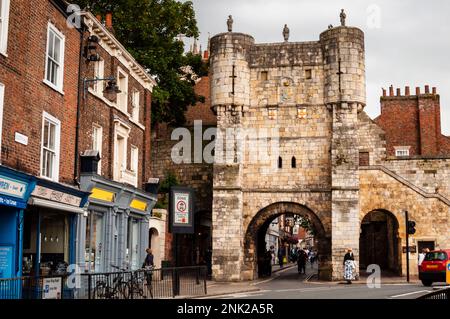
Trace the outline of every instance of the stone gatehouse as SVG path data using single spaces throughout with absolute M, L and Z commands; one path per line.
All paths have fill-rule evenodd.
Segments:
M 410 239 L 413 246 L 420 247 L 420 242 L 432 242 L 435 247 L 450 248 L 450 158 L 444 155 L 408 158 L 389 157 L 386 153 L 386 138 L 384 130 L 365 114 L 366 94 L 364 34 L 359 28 L 340 26 L 324 30 L 316 42 L 289 42 L 287 37 L 283 43 L 256 44 L 252 36 L 231 31 L 213 36 L 210 41 L 210 79 L 211 105 L 217 115 L 217 134 L 213 177 L 212 238 L 213 249 L 212 264 L 214 279 L 220 281 L 251 280 L 257 278 L 257 255 L 264 248 L 259 235 L 266 230 L 271 221 L 283 213 L 295 214 L 308 217 L 315 228 L 319 253 L 319 278 L 339 280 L 343 275 L 343 258 L 346 248 L 351 247 L 361 266 L 378 262 L 379 256 L 374 255 L 374 251 L 384 250 L 387 258 L 379 265 L 401 274 L 405 274 L 405 229 L 404 210 L 408 211 L 411 219 L 417 222 L 417 233 Z M 242 133 L 247 130 L 269 132 L 266 141 L 275 143 L 277 147 L 268 151 L 269 156 L 261 158 L 258 148 L 262 140 Z M 411 273 L 417 273 L 417 254 L 411 254 Z

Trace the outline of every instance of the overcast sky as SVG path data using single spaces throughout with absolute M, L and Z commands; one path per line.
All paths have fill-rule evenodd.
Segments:
M 290 29 L 290 41 L 317 41 L 321 32 L 327 29 L 328 24 L 339 25 L 339 9 L 344 8 L 347 14 L 347 25 L 359 27 L 365 32 L 366 56 L 367 103 L 366 112 L 374 119 L 380 112 L 379 99 L 382 87 L 387 88 L 391 85 L 402 88 L 402 95 L 407 84 L 411 87 L 411 93 L 414 94 L 416 86 L 420 86 L 423 93 L 425 84 L 436 86 L 441 98 L 441 118 L 443 134 L 450 135 L 450 1 L 446 0 L 423 1 L 419 0 L 313 0 L 192 0 L 196 11 L 196 17 L 201 34 L 200 42 L 205 50 L 209 32 L 212 35 L 227 31 L 226 20 L 230 13 L 234 21 L 233 31 L 246 33 L 252 35 L 257 43 L 283 42 L 282 31 L 285 22 Z

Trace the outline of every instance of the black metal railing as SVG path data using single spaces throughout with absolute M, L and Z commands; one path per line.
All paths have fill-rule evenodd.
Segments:
M 419 297 L 418 299 L 426 299 L 449 300 L 450 298 L 450 288 L 446 288 L 444 289 L 440 289 L 436 291 L 430 293 Z
M 105 273 L 90 273 L 81 275 L 82 288 L 78 293 L 78 298 L 87 299 L 150 299 L 173 298 L 179 296 L 184 296 L 189 297 L 203 295 L 207 293 L 206 286 L 207 272 L 207 268 L 203 266 L 196 266 L 192 267 L 178 267 L 148 270 L 125 271 Z

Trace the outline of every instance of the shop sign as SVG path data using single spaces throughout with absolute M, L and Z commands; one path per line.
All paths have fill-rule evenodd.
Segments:
M 28 184 L 24 182 L 10 178 L 2 176 L 0 176 L 0 194 L 6 195 L 22 199 L 24 199 Z
M 13 199 L 7 198 L 0 196 L 0 205 L 9 206 L 19 208 L 24 208 L 26 207 L 26 203 L 19 201 Z
M 412 253 L 416 253 L 417 251 L 417 247 L 415 246 L 409 246 L 409 252 Z M 407 251 L 406 246 L 403 246 L 402 249 L 403 253 L 406 253 Z
M 32 197 L 33 196 L 46 199 L 57 202 L 67 204 L 73 206 L 79 207 L 81 203 L 81 198 L 76 196 L 65 193 L 55 190 L 51 189 L 41 186 L 37 185 L 32 193 Z
M 62 278 L 44 278 L 43 281 L 43 299 L 61 299 L 61 294 Z
M 114 202 L 115 198 L 115 193 L 98 188 L 93 188 L 91 191 L 90 199 L 95 199 L 104 201 L 109 202 Z
M 9 278 L 13 277 L 12 269 L 13 251 L 13 247 L 11 246 L 0 246 L 0 278 Z
M 148 206 L 146 202 L 135 199 L 133 199 L 130 205 L 130 207 L 135 209 L 138 210 L 142 211 L 146 211 L 147 207 Z
M 173 233 L 194 233 L 194 191 L 192 188 L 180 187 L 172 187 L 170 191 L 170 207 L 171 229 Z

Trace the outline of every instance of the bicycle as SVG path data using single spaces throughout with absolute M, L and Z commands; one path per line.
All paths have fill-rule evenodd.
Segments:
M 129 299 L 130 291 L 130 287 L 128 283 L 123 280 L 123 273 L 110 273 L 112 274 L 107 274 L 104 280 L 98 280 L 95 285 L 93 292 L 93 299 Z M 113 278 L 113 286 L 111 287 L 108 280 L 110 275 L 118 275 Z M 126 271 L 126 270 L 116 266 L 110 265 L 114 268 L 122 271 L 122 272 Z

